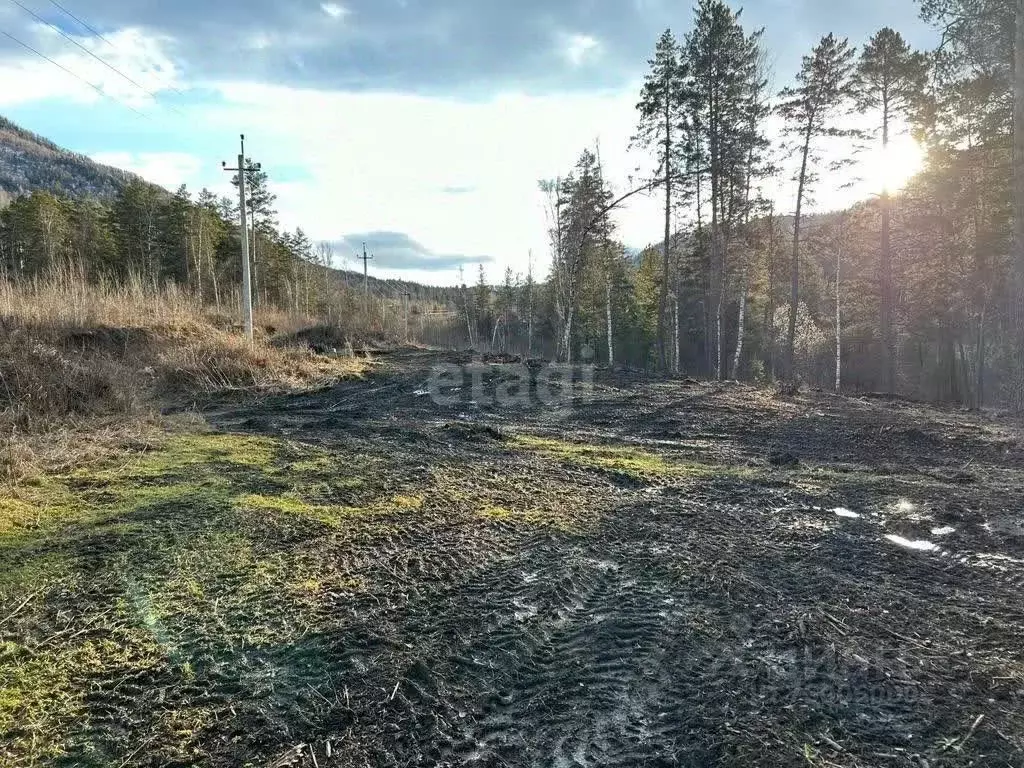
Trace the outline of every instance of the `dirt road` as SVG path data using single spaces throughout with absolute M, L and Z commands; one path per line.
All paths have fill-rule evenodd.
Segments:
M 405 352 L 365 379 L 252 407 L 214 403 L 204 413 L 218 434 L 180 439 L 125 471 L 68 486 L 105 513 L 0 550 L 0 557 L 63 558 L 75 569 L 0 628 L 9 655 L 39 647 L 47 632 L 64 631 L 53 643 L 73 645 L 100 632 L 130 650 L 92 662 L 60 683 L 77 706 L 74 723 L 44 713 L 65 737 L 52 747 L 53 763 L 103 765 L 506 766 L 911 766 L 1024 765 L 1024 444 L 1017 428 L 980 417 L 902 403 L 811 394 L 788 399 L 748 387 L 599 374 L 589 400 L 509 409 L 472 402 L 469 387 L 447 406 L 424 394 L 435 356 Z M 28 730 L 13 726 L 8 763 L 28 764 Z M 482 371 L 486 392 L 508 378 L 507 366 Z M 136 489 L 122 499 L 113 483 Z

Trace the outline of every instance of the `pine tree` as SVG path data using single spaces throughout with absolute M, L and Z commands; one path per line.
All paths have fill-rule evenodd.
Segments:
M 168 212 L 171 231 L 167 233 L 167 247 L 172 253 L 176 253 L 173 270 L 187 284 L 192 284 L 194 275 L 201 275 L 201 268 L 193 263 L 197 250 L 195 242 L 194 225 L 195 208 L 192 203 L 191 196 L 185 184 L 181 184 L 171 199 Z
M 660 363 L 663 370 L 667 370 L 665 323 L 669 282 L 670 243 L 672 232 L 673 193 L 679 186 L 678 173 L 684 166 L 685 109 L 688 93 L 687 84 L 688 70 L 680 55 L 679 47 L 671 30 L 667 29 L 658 41 L 654 58 L 649 62 L 651 69 L 646 77 L 637 108 L 640 114 L 639 127 L 634 143 L 655 151 L 659 169 L 658 173 L 664 185 L 664 206 L 663 281 L 660 287 L 657 326 L 657 340 Z
M 778 113 L 786 120 L 786 133 L 798 137 L 797 151 L 800 158 L 800 165 L 796 180 L 798 188 L 795 213 L 791 270 L 791 288 L 789 322 L 786 352 L 786 374 L 791 377 L 796 376 L 794 353 L 800 296 L 800 242 L 803 206 L 819 176 L 813 169 L 816 163 L 815 142 L 823 136 L 849 136 L 851 131 L 838 128 L 833 123 L 836 111 L 854 94 L 853 76 L 856 52 L 846 39 L 840 40 L 830 33 L 822 39 L 809 56 L 805 56 L 795 86 L 782 90 Z
M 135 272 L 151 279 L 164 277 L 167 264 L 164 233 L 166 193 L 143 181 L 133 181 L 126 185 L 114 202 L 113 219 L 120 254 L 119 267 L 126 272 Z
M 972 301 L 975 327 L 975 406 L 981 402 L 991 327 L 1001 331 L 1000 355 L 1005 375 L 998 378 L 1012 386 L 1011 398 L 1018 406 L 1024 403 L 1024 129 L 1024 7 L 1014 0 L 921 0 L 922 17 L 942 30 L 943 45 L 934 55 L 934 80 L 936 84 L 932 138 L 948 161 L 946 171 L 956 175 L 966 172 L 972 177 L 966 187 L 973 191 L 969 205 L 973 212 L 967 229 L 977 239 L 990 241 L 987 245 L 975 245 L 972 282 L 976 284 Z
M 109 273 L 115 265 L 117 255 L 113 234 L 111 229 L 109 209 L 96 199 L 86 198 L 70 203 L 68 208 L 70 221 L 70 254 L 77 266 L 92 270 L 98 275 Z
M 258 299 L 262 288 L 266 297 L 265 275 L 266 267 L 262 262 L 260 255 L 259 233 L 268 234 L 276 224 L 274 204 L 277 196 L 269 190 L 268 173 L 248 159 L 245 173 L 246 185 L 246 204 L 250 230 L 247 234 L 251 239 L 250 258 L 252 272 L 254 301 Z M 237 189 L 240 177 L 236 173 L 232 179 L 232 183 Z
M 477 324 L 476 333 L 478 338 L 488 339 L 491 326 L 490 308 L 491 290 L 486 279 L 485 266 L 481 262 L 478 266 L 478 278 L 474 290 L 474 312 Z
M 742 28 L 740 12 L 733 12 L 723 0 L 699 0 L 693 32 L 687 36 L 684 51 L 691 78 L 688 106 L 690 124 L 697 127 L 697 135 L 691 137 L 691 152 L 696 156 L 691 160 L 709 180 L 711 213 L 710 256 L 712 274 L 709 281 L 714 295 L 708 298 L 715 308 L 715 374 L 718 379 L 724 375 L 722 340 L 723 311 L 727 287 L 727 255 L 734 230 L 745 217 L 749 202 L 749 178 L 756 148 L 761 144 L 761 122 L 765 116 L 761 93 L 765 85 L 759 64 L 761 57 L 761 30 L 748 35 Z
M 883 161 L 887 161 L 890 138 L 894 122 L 901 118 L 905 119 L 917 105 L 925 88 L 927 71 L 927 57 L 912 51 L 899 33 L 889 28 L 883 28 L 873 37 L 862 53 L 857 69 L 855 83 L 858 108 L 876 112 L 879 118 Z M 895 287 L 893 281 L 892 248 L 891 240 L 892 206 L 891 190 L 886 187 L 881 190 L 881 244 L 879 278 L 881 315 L 880 320 L 880 333 L 885 357 L 884 376 L 886 392 L 895 392 L 897 384 L 897 346 L 894 326 L 895 306 Z

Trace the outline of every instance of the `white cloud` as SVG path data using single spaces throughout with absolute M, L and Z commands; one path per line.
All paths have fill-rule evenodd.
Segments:
M 204 184 L 218 194 L 234 194 L 219 161 L 233 158 L 238 131 L 246 130 L 248 152 L 268 170 L 283 228 L 303 227 L 312 238 L 336 241 L 349 233 L 375 231 L 403 232 L 434 253 L 491 256 L 488 277 L 497 281 L 507 265 L 523 273 L 532 249 L 536 271 L 544 273 L 550 255 L 539 179 L 568 173 L 581 151 L 599 141 L 606 174 L 619 194 L 652 169 L 649 157 L 626 149 L 635 129 L 638 82 L 616 92 L 568 93 L 540 96 L 506 92 L 481 102 L 401 93 L 351 93 L 240 82 L 193 83 L 219 96 L 213 103 L 176 102 L 187 118 L 165 113 L 152 135 L 132 124 L 122 151 L 94 153 L 95 160 L 133 171 L 171 190 L 185 181 L 195 191 Z M 0 106 L 53 98 L 95 103 L 101 99 L 92 89 L 37 57 L 0 60 Z M 96 51 L 151 90 L 186 87 L 167 52 L 167 41 L 133 29 L 109 34 L 119 51 Z M 631 246 L 642 246 L 657 238 L 661 229 L 659 200 L 638 196 L 615 215 L 619 237 Z M 154 111 L 148 97 L 91 58 L 66 51 L 67 46 L 49 53 L 146 112 Z M 561 40 L 567 62 L 580 67 L 601 53 L 601 42 L 587 35 L 570 35 Z M 788 183 L 776 191 L 779 213 L 791 210 L 795 192 Z M 400 273 L 429 282 L 453 283 L 458 272 L 440 274 Z M 830 207 L 829 179 L 822 179 L 817 208 Z M 260 41 L 268 46 L 281 43 L 271 33 Z M 186 136 L 190 152 L 174 151 Z
M 321 10 L 330 17 L 335 19 L 342 18 L 350 13 L 348 9 L 334 2 L 325 2 L 320 5 Z
M 24 55 L 10 58 L 0 62 L 0 79 L 5 85 L 0 91 L 0 106 L 9 106 L 49 98 L 65 98 L 81 103 L 93 103 L 105 98 L 95 88 L 112 98 L 137 108 L 153 103 L 150 94 L 173 88 L 183 88 L 179 71 L 166 50 L 170 41 L 164 37 L 149 34 L 135 28 L 127 28 L 106 34 L 111 46 L 96 38 L 76 37 L 77 42 L 95 54 L 101 61 L 72 46 L 49 27 L 37 23 L 31 27 L 26 43 L 51 58 L 52 62 L 25 50 Z
M 204 109 L 203 122 L 210 135 L 231 135 L 239 125 L 247 125 L 247 149 L 267 170 L 277 195 L 281 224 L 289 229 L 300 225 L 315 239 L 336 240 L 353 231 L 393 231 L 406 233 L 434 252 L 495 257 L 496 264 L 488 268 L 495 280 L 507 264 L 524 273 L 531 248 L 541 271 L 548 259 L 546 227 L 537 180 L 568 172 L 581 151 L 600 137 L 603 159 L 619 190 L 626 189 L 626 175 L 638 162 L 625 151 L 634 127 L 634 88 L 615 94 L 538 96 L 509 93 L 479 102 L 406 94 L 326 92 L 257 84 L 225 83 L 215 86 L 226 103 Z M 657 231 L 657 203 L 638 199 L 621 218 L 621 235 L 632 244 Z M 275 169 L 305 169 L 308 179 L 274 183 Z M 458 275 L 454 272 L 432 277 L 435 282 L 452 282 Z M 223 183 L 210 170 L 207 183 Z M 460 187 L 460 194 L 450 194 L 452 185 Z
M 579 67 L 592 60 L 600 53 L 601 45 L 597 39 L 589 35 L 574 34 L 564 37 L 562 44 L 562 54 L 572 67 Z
M 195 184 L 203 169 L 204 161 L 193 155 L 176 152 L 122 152 L 117 151 L 93 153 L 90 158 L 99 163 L 131 171 L 152 182 L 171 190 L 175 189 L 182 183 Z

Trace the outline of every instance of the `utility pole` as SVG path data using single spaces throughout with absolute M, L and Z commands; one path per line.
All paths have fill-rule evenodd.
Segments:
M 238 156 L 238 168 L 228 168 L 226 161 L 222 162 L 222 168 L 226 171 L 234 171 L 238 173 L 239 185 L 240 237 L 242 253 L 242 304 L 246 336 L 251 343 L 254 338 L 254 332 L 251 275 L 249 256 L 245 182 L 246 161 L 244 149 L 244 133 L 240 137 L 240 152 Z M 258 163 L 253 165 L 253 170 L 258 170 L 262 167 Z
M 368 298 L 368 261 L 373 259 L 374 255 L 367 255 L 366 244 L 364 241 L 363 246 L 363 252 L 362 259 L 364 263 L 364 295 Z
M 410 292 L 407 291 L 402 294 L 404 298 L 405 330 L 405 342 L 409 343 L 409 305 L 411 296 Z

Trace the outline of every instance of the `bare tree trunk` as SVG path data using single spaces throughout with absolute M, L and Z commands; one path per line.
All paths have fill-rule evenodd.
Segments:
M 303 274 L 305 301 L 305 311 L 306 315 L 309 315 L 310 307 L 310 291 L 309 268 L 308 261 L 303 260 Z
M 749 255 L 745 255 L 742 269 L 740 291 L 740 299 L 738 317 L 737 343 L 733 361 L 732 372 L 732 379 L 738 380 L 739 376 L 742 354 L 744 344 L 748 283 L 748 275 Z
M 703 288 L 704 294 L 701 304 L 703 319 L 705 370 L 710 372 L 712 365 L 711 332 L 711 316 L 710 312 L 712 287 L 712 271 L 715 265 L 711 263 L 705 273 L 705 278 Z M 702 174 L 698 171 L 696 175 L 696 208 L 697 230 L 697 242 L 702 243 L 703 222 L 702 181 Z M 700 150 L 699 133 L 697 139 L 697 150 L 699 155 Z
M 208 260 L 210 267 L 210 271 L 216 306 L 219 310 L 221 302 L 219 292 L 219 287 L 217 279 L 215 260 L 212 253 L 211 256 Z
M 984 406 L 985 399 L 984 394 L 984 387 L 985 369 L 986 361 L 985 357 L 986 349 L 986 307 L 982 306 L 979 316 L 978 323 L 978 353 L 976 379 L 976 392 L 975 403 L 976 409 L 980 411 Z
M 665 112 L 665 188 L 664 230 L 663 255 L 663 268 L 662 281 L 659 299 L 659 306 L 657 330 L 657 335 L 661 368 L 663 371 L 667 370 L 665 328 L 665 318 L 668 294 L 671 227 L 672 154 L 672 139 L 671 130 L 672 124 L 670 102 L 666 97 Z
M 533 295 L 532 297 L 533 289 L 532 284 L 531 283 L 530 295 L 528 301 L 527 343 L 527 356 L 532 358 L 533 348 Z
M 614 365 L 613 321 L 612 310 L 612 297 L 611 272 L 609 268 L 606 271 L 606 307 L 607 341 L 608 361 L 609 367 Z
M 755 158 L 753 144 L 748 151 L 744 196 L 744 244 L 740 286 L 740 293 L 737 330 L 737 340 L 732 369 L 732 380 L 739 380 L 740 368 L 744 343 L 748 285 L 751 246 L 753 241 L 750 225 L 751 197 L 751 187 Z M 756 131 L 756 123 L 750 126 Z
M 256 217 L 252 216 L 252 242 L 251 255 L 252 277 L 252 290 L 254 299 L 259 299 L 259 287 L 261 283 L 259 276 L 257 256 L 257 236 Z
M 566 364 L 572 364 L 572 358 L 571 339 L 573 320 L 573 307 L 570 306 L 567 310 L 563 330 L 561 344 L 563 352 L 563 359 Z
M 881 198 L 882 233 L 881 256 L 882 311 L 881 316 L 885 363 L 885 389 L 887 393 L 895 393 L 897 385 L 896 362 L 897 352 L 894 327 L 895 307 L 892 262 L 891 239 L 892 198 L 888 189 L 884 189 Z M 887 101 L 883 106 L 883 158 L 889 145 L 889 109 Z
M 715 309 L 715 378 L 720 381 L 723 377 L 722 318 L 724 298 L 726 290 L 726 274 L 725 251 L 720 241 L 719 229 L 721 225 L 718 210 L 718 200 L 719 194 L 716 190 L 716 183 L 717 173 L 713 168 L 712 173 L 712 212 L 711 235 L 711 269 L 713 274 L 717 272 L 717 293 Z
M 680 339 L 679 306 L 678 294 L 673 296 L 673 344 L 674 348 L 673 369 L 674 373 L 679 374 L 681 370 Z
M 460 267 L 460 282 L 462 286 L 461 290 L 464 308 L 464 314 L 468 332 L 469 344 L 471 348 L 475 348 L 476 345 L 473 330 L 473 326 L 470 314 L 469 306 L 469 302 L 461 266 Z
M 769 226 L 768 275 L 768 299 L 767 306 L 768 320 L 766 324 L 768 328 L 768 368 L 771 380 L 776 380 L 776 333 L 775 320 L 776 306 L 775 263 L 775 235 L 774 204 L 770 209 L 768 222 Z
M 716 309 L 715 325 L 716 329 L 716 357 L 715 376 L 717 380 L 721 381 L 723 377 L 723 347 L 722 343 L 723 331 L 722 327 L 723 305 L 725 291 L 724 274 L 720 280 Z
M 840 394 L 842 390 L 842 369 L 841 362 L 842 349 L 841 336 L 842 332 L 841 315 L 841 273 L 842 251 L 842 247 L 837 247 L 836 264 L 835 293 L 835 390 L 836 394 Z
M 198 212 L 198 228 L 197 237 L 198 243 L 195 251 L 196 261 L 196 268 L 199 296 L 202 302 L 205 298 L 204 273 L 203 267 L 204 241 L 204 219 L 202 211 Z
M 1013 261 L 1015 268 L 1014 315 L 1016 322 L 1016 364 L 1017 371 L 1014 396 L 1016 407 L 1024 407 L 1024 0 L 1016 0 L 1016 13 L 1014 77 L 1013 92 L 1014 96 L 1013 129 L 1013 187 L 1014 191 L 1013 210 Z
M 794 231 L 791 270 L 791 288 L 790 309 L 786 356 L 786 373 L 791 379 L 796 379 L 795 360 L 795 347 L 797 315 L 799 306 L 800 235 L 801 233 L 803 196 L 807 177 L 807 167 L 813 126 L 809 122 L 805 137 L 802 154 L 801 169 L 799 175 L 798 191 L 794 223 Z

